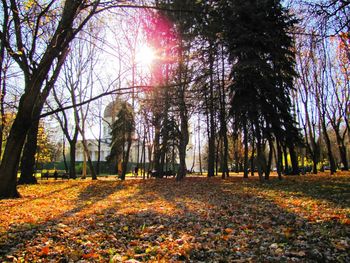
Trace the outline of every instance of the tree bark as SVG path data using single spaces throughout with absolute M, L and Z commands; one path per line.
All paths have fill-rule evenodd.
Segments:
M 342 137 L 340 133 L 339 128 L 340 124 L 338 127 L 335 123 L 332 123 L 333 129 L 335 132 L 337 143 L 337 144 L 339 151 L 341 161 L 343 165 L 342 170 L 348 171 L 349 169 L 347 156 L 347 152 L 344 140 L 346 138 L 342 138 Z
M 183 91 L 181 100 L 180 105 L 180 118 L 181 124 L 180 122 L 181 131 L 180 129 L 179 152 L 179 156 L 180 162 L 178 171 L 176 179 L 177 181 L 181 180 L 185 177 L 187 172 L 186 161 L 186 151 L 187 145 L 189 141 L 188 124 L 187 110 L 186 107 L 184 99 L 184 91 Z
M 125 180 L 126 176 L 127 168 L 129 157 L 130 150 L 132 142 L 132 139 L 130 134 L 127 139 L 127 148 L 125 152 L 123 150 L 123 156 L 122 169 L 122 173 L 120 178 L 121 180 Z
M 35 163 L 35 156 L 37 149 L 37 139 L 39 123 L 39 120 L 35 120 L 32 124 L 28 132 L 26 142 L 23 150 L 21 162 L 21 173 L 20 177 L 18 181 L 18 184 L 36 184 L 37 182 L 35 175 L 34 177 Z
M 76 163 L 76 144 L 77 140 L 75 139 L 76 140 L 71 140 L 69 141 L 70 147 L 70 159 L 69 170 L 69 174 L 70 178 L 75 179 L 77 178 L 75 167 Z
M 215 124 L 214 113 L 215 115 L 214 108 L 214 93 L 213 88 L 214 90 L 213 69 L 214 60 L 213 55 L 213 50 L 209 50 L 209 65 L 210 73 L 209 94 L 209 100 L 207 104 L 208 106 L 208 111 L 209 119 L 208 126 L 209 124 L 208 153 L 208 177 L 212 177 L 215 176 Z M 212 44 L 211 42 L 210 45 Z
M 24 97 L 21 97 L 20 103 L 17 114 L 11 129 L 4 152 L 2 160 L 0 167 L 0 198 L 15 198 L 20 196 L 16 188 L 17 182 L 17 173 L 20 160 L 20 157 L 27 133 L 31 125 L 31 118 L 30 113 L 31 111 L 27 110 L 28 106 L 26 105 Z
M 160 161 L 161 154 L 160 143 L 161 129 L 160 124 L 161 126 L 160 119 L 160 115 L 158 114 L 157 113 L 154 117 L 155 122 L 154 123 L 155 130 L 154 139 L 153 161 L 153 169 L 154 169 L 159 172 L 161 164 Z
M 333 154 L 331 147 L 331 142 L 328 134 L 326 125 L 324 117 L 324 115 L 319 117 L 322 119 L 320 119 L 323 135 L 324 139 L 326 144 L 327 150 L 328 159 L 330 164 L 330 170 L 331 174 L 334 174 L 336 171 L 336 166 Z
M 221 72 L 222 70 L 221 79 L 221 86 L 219 90 L 220 92 L 220 135 L 223 142 L 221 152 L 223 152 L 221 160 L 222 177 L 223 179 L 227 177 L 229 177 L 228 160 L 228 143 L 226 110 L 226 100 L 225 79 L 225 64 L 224 47 L 225 46 L 221 45 Z M 218 71 L 219 73 L 219 68 Z
M 289 168 L 288 155 L 288 151 L 287 151 L 288 149 L 285 143 L 283 146 L 284 163 L 284 174 L 288 174 L 290 173 Z
M 203 174 L 202 165 L 201 148 L 201 131 L 200 118 L 198 115 L 198 155 L 199 163 L 200 175 L 202 175 Z
M 272 161 L 274 148 L 272 138 L 268 138 L 269 148 L 269 153 L 267 165 L 265 172 L 265 180 L 269 180 L 269 178 L 271 170 Z
M 248 151 L 249 153 L 248 144 L 248 134 L 247 123 L 248 122 L 244 121 L 243 126 L 244 145 L 244 168 L 243 166 L 244 173 L 243 177 L 246 178 L 248 178 L 248 161 L 249 163 L 248 156 Z
M 45 101 L 56 80 L 68 50 L 68 46 L 74 37 L 76 33 L 80 31 L 96 10 L 98 2 L 94 4 L 92 9 L 73 32 L 72 27 L 74 20 L 82 10 L 82 1 L 66 0 L 64 5 L 60 20 L 55 31 L 46 47 L 41 53 L 40 60 L 29 66 L 30 60 L 24 52 L 20 60 L 15 53 L 13 56 L 24 74 L 25 89 L 19 104 L 17 114 L 10 132 L 0 167 L 0 198 L 5 198 L 18 197 L 19 195 L 16 188 L 17 174 L 21 153 L 25 140 L 27 134 L 32 122 L 40 118 L 40 116 L 35 114 L 34 108 Z M 15 33 L 17 44 L 21 46 L 20 50 L 25 48 L 22 39 L 20 13 L 17 5 L 15 1 L 11 1 L 11 8 L 15 27 L 16 27 Z M 11 43 L 6 41 L 7 48 L 11 49 Z M 46 80 L 48 82 L 46 86 L 42 86 Z M 48 77 L 50 72 L 52 72 L 52 76 Z
M 252 151 L 250 161 L 251 172 L 251 176 L 254 176 L 255 164 L 254 166 L 255 146 L 255 141 L 253 136 L 252 143 Z
M 292 168 L 291 174 L 294 175 L 299 175 L 299 168 L 297 156 L 295 149 L 295 147 L 293 143 L 289 143 L 288 147 L 290 155 Z
M 279 141 L 277 139 L 277 146 L 276 144 L 277 150 L 277 164 L 276 162 L 277 169 L 278 179 L 281 180 L 282 180 L 282 174 L 283 168 L 282 159 L 283 159 L 281 146 Z

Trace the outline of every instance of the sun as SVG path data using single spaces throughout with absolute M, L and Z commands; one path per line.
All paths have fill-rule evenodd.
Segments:
M 154 49 L 152 47 L 144 45 L 145 46 L 141 46 L 139 50 L 136 54 L 136 62 L 140 64 L 145 67 L 151 67 L 153 63 L 156 58 L 156 53 Z

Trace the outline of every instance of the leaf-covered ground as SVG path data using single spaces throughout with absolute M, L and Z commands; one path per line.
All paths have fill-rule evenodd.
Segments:
M 181 182 L 176 182 L 172 179 L 130 180 L 123 182 L 112 180 L 84 181 L 43 181 L 36 185 L 19 187 L 22 199 L 0 201 L 0 262 L 153 262 L 350 262 L 350 174 L 334 176 L 327 175 L 287 177 L 282 181 L 273 178 L 270 182 L 262 184 L 255 178 L 243 179 L 236 177 L 225 180 L 190 177 Z

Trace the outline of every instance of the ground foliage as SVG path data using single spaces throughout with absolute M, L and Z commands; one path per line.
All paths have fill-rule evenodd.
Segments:
M 256 179 L 250 178 L 246 180 L 237 177 L 224 180 L 217 178 L 187 178 L 181 182 L 170 179 L 134 180 L 119 181 L 113 180 L 83 181 L 43 181 L 38 185 L 20 186 L 19 191 L 24 198 L 0 201 L 0 261 L 13 262 L 133 262 L 141 261 L 178 262 L 316 262 L 350 262 L 350 217 L 350 174 L 333 176 L 327 175 L 288 177 L 281 181 L 273 178 L 270 182 L 261 184 Z

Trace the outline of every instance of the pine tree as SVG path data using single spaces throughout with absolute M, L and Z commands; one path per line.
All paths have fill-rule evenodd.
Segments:
M 292 105 L 290 95 L 293 88 L 293 80 L 295 76 L 294 63 L 293 41 L 288 32 L 296 22 L 281 5 L 279 0 L 235 0 L 223 3 L 224 21 L 224 36 L 229 52 L 230 59 L 233 65 L 231 75 L 233 81 L 231 87 L 232 92 L 231 103 L 231 113 L 240 124 L 251 128 L 256 141 L 258 165 L 259 174 L 261 179 L 263 174 L 268 175 L 269 169 L 264 153 L 264 141 L 268 141 L 271 149 L 273 140 L 276 140 L 278 145 L 288 143 L 288 147 L 293 147 L 292 142 L 298 142 L 299 134 L 291 112 Z
M 134 117 L 132 109 L 125 101 L 121 108 L 116 117 L 116 119 L 112 126 L 111 134 L 112 138 L 110 145 L 111 149 L 110 155 L 107 157 L 107 161 L 115 164 L 116 166 L 120 161 L 122 164 L 122 170 L 119 176 L 124 181 L 126 172 L 132 140 L 132 135 L 135 129 Z

